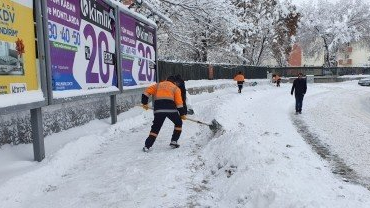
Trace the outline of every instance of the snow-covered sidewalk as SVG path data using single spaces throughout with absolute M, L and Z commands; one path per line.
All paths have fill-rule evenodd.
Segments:
M 294 98 L 290 94 L 291 84 L 284 84 L 279 88 L 264 84 L 253 87 L 245 87 L 242 94 L 238 94 L 236 87 L 191 96 L 196 118 L 205 121 L 210 121 L 214 118 L 223 125 L 225 132 L 215 139 L 208 128 L 189 121 L 184 121 L 183 133 L 180 139 L 181 148 L 173 150 L 168 146 L 172 132 L 173 126 L 170 121 L 166 121 L 151 152 L 143 153 L 141 149 L 149 131 L 152 119 L 152 113 L 136 107 L 120 115 L 117 125 L 110 126 L 107 120 L 97 121 L 47 137 L 46 142 L 47 157 L 42 163 L 28 162 L 33 159 L 23 155 L 32 149 L 32 145 L 24 145 L 17 147 L 4 146 L 0 151 L 0 157 L 14 161 L 6 163 L 7 170 L 0 167 L 0 176 L 6 179 L 0 180 L 0 207 L 168 207 L 365 207 L 370 207 L 370 192 L 362 186 L 346 182 L 339 176 L 332 173 L 330 164 L 313 151 L 298 132 L 293 119 L 301 119 L 305 121 L 308 128 L 320 134 L 324 122 L 332 129 L 338 128 L 336 123 L 328 124 L 318 114 L 337 114 L 337 108 L 322 109 L 320 96 L 324 93 L 336 92 L 340 89 L 358 91 L 370 89 L 357 86 L 356 82 L 333 84 L 318 84 L 310 85 L 304 102 L 303 115 L 293 115 L 294 107 Z M 346 98 L 359 101 L 350 104 L 352 106 L 361 101 L 362 97 L 355 99 L 352 93 L 347 93 Z M 343 111 L 352 115 L 352 111 L 348 109 L 349 103 L 338 112 L 346 115 Z M 355 117 L 347 122 L 362 122 Z M 343 124 L 347 124 L 344 118 L 337 116 Z M 365 131 L 361 133 L 368 138 L 370 132 Z M 343 155 L 349 155 L 344 151 L 340 151 Z M 368 116 L 366 109 L 363 114 Z M 357 93 L 362 96 L 367 93 Z M 327 104 L 334 102 L 330 99 Z M 0 159 L 1 164 L 6 160 Z M 334 103 L 338 106 L 342 103 Z

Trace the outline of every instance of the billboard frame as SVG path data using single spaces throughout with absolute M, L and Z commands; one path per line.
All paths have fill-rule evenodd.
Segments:
M 37 48 L 38 54 L 39 63 L 35 66 L 38 75 L 37 79 L 39 84 L 38 88 L 41 90 L 44 98 L 42 101 L 32 102 L 22 104 L 12 105 L 4 107 L 0 107 L 0 115 L 4 115 L 14 113 L 16 112 L 29 110 L 43 107 L 47 105 L 47 90 L 45 76 L 45 66 L 44 62 L 45 58 L 45 54 L 43 42 L 44 34 L 43 36 L 42 18 L 40 1 L 34 1 L 34 13 L 36 21 L 36 26 L 35 28 L 37 36 L 37 44 L 35 47 Z M 0 97 L 1 99 L 1 94 Z
M 60 104 L 71 102 L 88 99 L 98 98 L 108 96 L 112 96 L 122 93 L 118 76 L 118 66 L 116 61 L 115 69 L 117 77 L 117 91 L 113 91 L 100 93 L 94 93 L 86 95 L 81 95 L 68 97 L 58 98 L 54 98 L 53 94 L 52 85 L 52 78 L 51 63 L 50 50 L 49 45 L 50 47 L 50 42 L 48 37 L 48 33 L 45 31 L 48 27 L 48 21 L 49 21 L 47 13 L 47 1 L 42 1 L 42 11 L 44 22 L 43 21 L 44 37 L 44 48 L 46 55 L 47 53 L 46 60 L 46 75 L 47 79 L 46 81 L 47 85 L 48 103 L 49 105 Z M 115 16 L 117 13 L 117 9 L 116 5 L 111 2 L 112 1 L 102 0 L 105 3 L 115 9 Z M 116 54 L 118 50 L 117 44 L 115 44 Z M 118 42 L 116 36 L 115 42 Z M 117 28 L 117 20 L 115 24 Z
M 30 110 L 34 158 L 34 160 L 41 162 L 45 157 L 45 150 L 43 130 L 42 107 L 53 105 L 66 103 L 83 100 L 97 98 L 110 97 L 110 103 L 111 123 L 114 124 L 117 122 L 117 95 L 129 93 L 133 89 L 123 89 L 122 74 L 122 62 L 120 25 L 120 12 L 135 19 L 139 22 L 146 24 L 154 29 L 156 46 L 155 60 L 156 68 L 155 74 L 157 83 L 159 81 L 158 56 L 157 30 L 158 28 L 156 24 L 142 16 L 134 12 L 115 2 L 107 0 L 101 0 L 114 9 L 114 13 L 116 18 L 115 25 L 116 29 L 115 40 L 115 70 L 117 81 L 117 90 L 112 91 L 67 97 L 53 98 L 51 62 L 50 51 L 50 44 L 48 32 L 48 23 L 47 2 L 43 1 L 33 0 L 34 6 L 34 12 L 36 24 L 35 29 L 37 44 L 36 46 L 38 58 L 38 62 L 36 68 L 38 85 L 38 90 L 42 92 L 43 99 L 39 101 L 0 107 L 0 115 L 4 115 L 13 113 Z M 140 85 L 140 89 L 144 87 Z
M 157 83 L 159 82 L 158 63 L 158 51 L 157 32 L 158 26 L 151 21 L 150 21 L 147 19 L 146 19 L 140 15 L 136 15 L 135 13 L 128 9 L 122 6 L 117 4 L 117 18 L 119 21 L 116 22 L 118 23 L 120 23 L 120 11 L 121 12 L 125 13 L 124 14 L 129 16 L 140 22 L 144 23 L 152 27 L 154 27 L 153 28 L 155 32 L 155 41 L 156 45 L 155 50 L 156 50 L 155 57 L 156 70 L 155 73 L 156 77 L 156 81 Z M 120 42 L 121 38 L 121 34 L 118 29 L 117 28 L 118 33 L 119 40 L 118 43 L 119 44 L 118 46 L 120 50 L 119 57 L 119 63 L 121 64 L 122 59 L 121 48 L 121 44 Z M 126 90 L 131 90 L 129 89 L 124 89 L 123 86 L 122 79 L 120 84 L 122 88 L 122 90 L 123 94 Z M 120 73 L 120 78 L 122 75 L 122 68 L 119 73 Z M 119 25 L 115 27 L 120 29 L 120 25 L 118 24 Z M 140 87 L 144 87 L 146 86 L 142 86 Z

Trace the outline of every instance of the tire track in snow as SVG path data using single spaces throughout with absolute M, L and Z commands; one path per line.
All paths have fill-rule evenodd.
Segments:
M 293 116 L 292 117 L 293 124 L 296 126 L 298 132 L 304 139 L 320 157 L 329 162 L 330 165 L 332 165 L 332 173 L 339 175 L 343 177 L 343 181 L 350 182 L 357 184 L 366 185 L 359 182 L 360 177 L 347 165 L 345 164 L 344 160 L 340 158 L 337 154 L 333 154 L 330 150 L 329 145 L 322 143 L 318 135 L 309 131 L 307 126 L 303 120 Z
M 369 104 L 365 102 L 366 98 L 360 102 L 356 102 L 356 96 L 361 96 L 364 92 L 357 89 L 352 86 L 347 87 L 339 86 L 327 86 L 325 91 L 310 96 L 307 101 L 308 103 L 320 100 L 320 104 L 317 106 L 310 105 L 311 109 L 307 109 L 306 114 L 301 116 L 291 115 L 292 124 L 296 126 L 298 132 L 317 154 L 331 165 L 332 172 L 338 176 L 342 177 L 343 181 L 361 185 L 370 190 L 370 179 L 356 171 L 356 167 L 352 167 L 348 160 L 352 161 L 356 159 L 354 156 L 343 155 L 343 150 L 338 152 L 337 147 L 338 143 L 332 144 L 337 138 L 333 141 L 333 137 L 337 137 L 337 131 L 342 132 L 350 127 L 345 125 L 350 123 L 352 127 L 358 127 L 355 125 L 363 125 L 363 123 L 368 123 L 370 120 L 369 114 L 363 112 L 359 109 L 365 109 L 361 107 Z M 305 116 L 310 116 L 305 119 L 319 119 L 315 126 L 309 125 L 304 120 Z M 357 144 L 358 134 L 353 134 L 353 143 L 345 142 L 346 147 L 347 145 L 353 146 Z M 336 126 L 336 131 L 327 133 L 325 129 L 327 126 L 328 125 L 333 127 Z M 324 130 L 329 138 L 324 140 L 322 133 L 314 133 L 318 130 Z M 350 94 L 353 100 L 340 102 L 339 100 L 349 96 L 345 94 Z M 347 163 L 344 158 L 347 157 Z M 341 121 L 345 118 L 345 122 Z M 323 123 L 326 127 L 322 126 Z

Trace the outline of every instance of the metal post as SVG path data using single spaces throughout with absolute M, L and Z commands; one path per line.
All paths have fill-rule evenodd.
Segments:
M 111 122 L 112 124 L 116 124 L 117 122 L 117 107 L 116 109 L 117 104 L 116 95 L 111 95 L 110 98 L 111 107 L 110 108 L 111 118 Z
M 39 62 L 39 73 L 40 77 L 39 78 L 41 83 L 41 87 L 44 97 L 46 97 L 49 95 L 47 90 L 46 69 L 45 60 L 46 56 L 45 51 L 45 45 L 43 29 L 42 10 L 41 1 L 36 1 L 35 3 L 36 19 L 36 23 L 37 43 Z
M 155 46 L 156 44 L 155 49 L 155 61 L 156 67 L 155 65 L 156 80 L 155 80 L 158 84 L 160 81 L 159 72 L 158 57 L 158 50 L 157 35 L 157 26 L 153 29 L 155 29 Z
M 123 86 L 122 88 L 123 83 L 122 78 L 122 56 L 121 49 L 122 51 L 121 44 L 121 37 L 120 18 L 120 11 L 118 6 L 117 5 L 115 14 L 116 18 L 116 54 L 116 70 L 118 87 L 120 90 L 121 93 L 123 90 Z
M 32 136 L 33 142 L 34 156 L 34 160 L 40 162 L 45 158 L 45 152 L 44 143 L 43 130 L 42 113 L 41 108 L 37 108 L 35 109 L 31 109 L 31 116 Z
M 42 20 L 43 21 L 39 20 L 38 21 L 43 24 L 42 27 L 44 29 L 43 33 L 44 37 L 42 42 L 44 46 L 44 50 L 43 51 L 45 55 L 45 64 L 46 84 L 46 89 L 48 96 L 48 101 L 49 105 L 52 105 L 54 101 L 53 100 L 52 72 L 51 67 L 50 49 L 49 44 L 50 46 L 49 35 L 47 30 L 48 28 L 48 21 L 47 2 L 45 1 L 36 1 L 37 5 L 38 8 L 41 9 Z M 40 32 L 42 31 L 37 31 Z M 39 36 L 41 35 L 40 33 Z

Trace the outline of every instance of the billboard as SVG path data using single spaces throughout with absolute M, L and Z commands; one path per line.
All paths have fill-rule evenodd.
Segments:
M 88 90 L 106 88 L 113 86 L 117 86 L 117 79 L 115 61 L 115 23 L 114 8 L 102 0 L 47 0 L 48 32 L 52 81 L 52 85 L 53 91 L 78 90 Z
M 123 87 L 141 85 L 151 83 L 156 81 L 156 30 L 155 28 L 136 19 L 128 15 L 121 11 L 119 14 L 120 22 L 120 34 L 121 38 L 120 43 L 120 51 L 122 56 L 121 65 L 122 69 L 121 73 L 123 85 Z
M 38 83 L 36 61 L 36 55 L 35 36 L 33 16 L 33 0 L 0 0 L 0 79 L 0 94 L 10 94 L 19 93 L 31 90 L 38 90 L 39 88 Z

